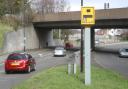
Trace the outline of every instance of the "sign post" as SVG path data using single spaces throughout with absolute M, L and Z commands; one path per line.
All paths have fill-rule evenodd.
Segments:
M 95 24 L 95 16 L 94 7 L 82 7 L 81 10 L 81 25 L 85 26 L 84 37 L 84 53 L 85 67 L 85 85 L 90 85 L 91 83 L 91 33 L 90 29 L 91 31 L 91 26 Z
M 84 65 L 83 67 L 84 63 L 83 50 L 83 41 L 84 43 L 83 38 L 83 34 L 84 32 L 82 27 L 81 29 L 81 44 L 80 57 L 80 71 L 83 72 L 84 67 L 83 69 Z M 83 5 L 83 0 L 81 0 L 81 8 Z

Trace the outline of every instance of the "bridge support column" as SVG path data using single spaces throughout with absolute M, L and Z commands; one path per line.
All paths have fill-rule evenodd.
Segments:
M 51 31 L 48 31 L 47 39 L 48 43 L 48 46 L 53 46 L 54 45 L 53 38 L 53 30 L 49 30 Z

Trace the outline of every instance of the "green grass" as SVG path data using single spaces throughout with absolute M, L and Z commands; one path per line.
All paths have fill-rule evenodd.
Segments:
M 19 85 L 12 89 L 127 89 L 128 87 L 128 80 L 125 79 L 118 74 L 114 73 L 110 71 L 101 69 L 102 68 L 93 67 L 92 70 L 92 84 L 89 86 L 85 86 L 84 83 L 84 73 L 77 73 L 77 75 L 68 75 L 67 72 L 67 67 L 59 67 L 55 68 L 52 68 L 42 72 L 36 75 Z
M 0 23 L 0 49 L 3 45 L 4 37 L 4 33 L 8 32 L 13 30 L 10 26 Z

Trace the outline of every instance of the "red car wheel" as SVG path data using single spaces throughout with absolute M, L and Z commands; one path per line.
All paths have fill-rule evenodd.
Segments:
M 8 74 L 11 72 L 6 70 L 5 69 L 5 73 Z

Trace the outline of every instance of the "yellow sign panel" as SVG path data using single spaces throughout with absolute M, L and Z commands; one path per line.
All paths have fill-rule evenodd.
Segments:
M 95 24 L 95 12 L 94 7 L 82 7 L 81 10 L 81 25 L 85 25 L 90 26 Z

